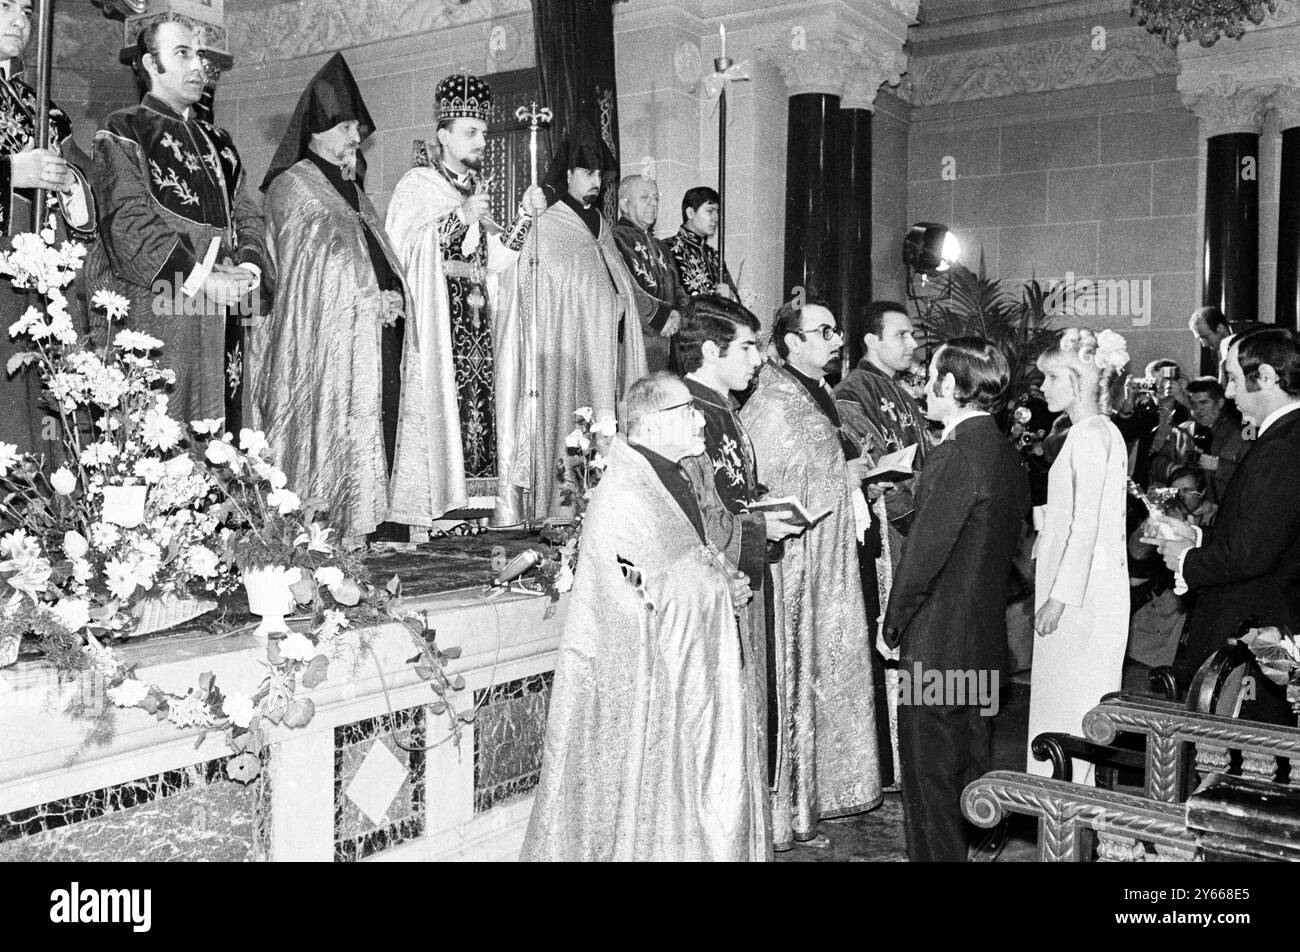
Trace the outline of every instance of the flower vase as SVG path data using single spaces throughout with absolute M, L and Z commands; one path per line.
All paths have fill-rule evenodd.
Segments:
M 266 566 L 244 571 L 242 577 L 251 613 L 261 616 L 262 620 L 254 633 L 265 638 L 270 634 L 290 631 L 284 617 L 292 611 L 297 604 L 290 587 L 302 575 L 297 568 L 277 566 Z
M 144 518 L 144 510 L 147 486 L 103 486 L 103 504 L 101 518 L 105 522 L 129 529 L 139 526 Z

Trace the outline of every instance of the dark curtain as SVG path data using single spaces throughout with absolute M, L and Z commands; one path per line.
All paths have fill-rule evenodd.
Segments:
M 619 162 L 613 19 L 613 0 L 532 0 L 538 77 L 543 103 L 553 109 L 546 160 L 576 120 L 586 119 L 602 136 Z M 603 209 L 607 220 L 617 220 L 617 184 L 608 180 L 602 192 Z M 540 161 L 542 175 L 547 163 Z

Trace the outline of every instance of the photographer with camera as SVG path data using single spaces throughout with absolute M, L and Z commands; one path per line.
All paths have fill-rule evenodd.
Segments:
M 1186 388 L 1192 418 L 1176 427 L 1153 457 L 1149 474 L 1154 485 L 1168 485 L 1171 481 L 1173 472 L 1181 468 L 1197 469 L 1206 476 L 1208 500 L 1216 504 L 1220 502 L 1237 465 L 1251 446 L 1242 439 L 1242 420 L 1234 405 L 1227 400 L 1222 386 L 1217 379 L 1207 376 L 1192 380 Z
M 1135 447 L 1131 456 L 1131 475 L 1134 481 L 1144 487 L 1150 483 L 1150 469 L 1154 456 L 1161 451 L 1173 435 L 1174 429 L 1188 419 L 1186 387 L 1181 377 L 1181 369 L 1177 362 L 1169 359 L 1158 359 L 1147 364 L 1143 378 L 1128 379 L 1121 399 L 1116 403 L 1113 419 L 1130 448 Z

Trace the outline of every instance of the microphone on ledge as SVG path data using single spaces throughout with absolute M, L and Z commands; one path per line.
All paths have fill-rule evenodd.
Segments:
M 503 586 L 523 575 L 541 561 L 541 555 L 536 549 L 527 549 L 507 562 L 498 572 L 493 582 L 494 586 Z

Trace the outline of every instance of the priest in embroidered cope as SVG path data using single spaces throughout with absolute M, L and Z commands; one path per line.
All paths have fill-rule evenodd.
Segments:
M 251 425 L 265 432 L 273 459 L 295 493 L 327 500 L 331 521 L 344 541 L 357 544 L 387 521 L 385 536 L 405 540 L 405 526 L 432 524 L 430 436 L 419 357 L 425 329 L 407 325 L 408 302 L 400 263 L 365 191 L 358 148 L 375 127 L 342 53 L 333 55 L 305 89 L 261 188 L 265 191 L 267 284 L 275 289 L 270 317 L 255 323 L 248 332 L 250 364 L 256 371 L 249 383 Z
M 138 36 L 134 67 L 148 90 L 138 105 L 112 112 L 96 135 L 93 152 L 95 190 L 99 200 L 101 242 L 92 247 L 87 259 L 87 283 L 91 289 L 108 288 L 126 296 L 131 304 L 126 326 L 164 341 L 157 363 L 177 375 L 170 393 L 169 414 L 186 424 L 193 419 L 226 417 L 226 429 L 237 433 L 241 422 L 244 378 L 243 323 L 256 310 L 251 295 L 260 284 L 263 247 L 263 220 L 245 180 L 242 162 L 227 131 L 195 117 L 194 108 L 203 95 L 204 74 L 193 31 L 182 22 L 163 20 L 147 25 Z
M 818 820 L 872 809 L 882 801 L 882 788 L 874 705 L 871 693 L 873 660 L 859 570 L 856 541 L 861 480 L 866 470 L 858 448 L 843 429 L 824 373 L 840 350 L 841 340 L 834 316 L 825 306 L 810 302 L 800 309 L 786 303 L 777 313 L 772 336 L 782 363 L 768 362 L 760 369 L 755 391 L 739 414 L 752 440 L 758 471 L 773 498 L 794 496 L 813 514 L 829 508 L 831 513 L 797 538 L 785 540 L 781 565 L 783 622 L 776 645 L 777 681 L 789 749 L 780 766 L 772 808 L 775 846 L 778 850 L 816 837 Z
M 565 458 L 565 441 L 578 407 L 591 407 L 596 422 L 615 417 L 616 404 L 628 386 L 644 374 L 646 365 L 641 323 L 635 305 L 636 285 L 617 248 L 610 225 L 604 219 L 597 204 L 603 176 L 617 169 L 612 153 L 590 125 L 579 121 L 553 157 L 545 186 L 558 200 L 538 219 L 535 268 L 532 248 L 526 249 L 521 260 L 519 287 L 525 321 L 533 320 L 538 349 L 537 486 L 532 502 L 536 516 L 569 519 L 573 511 L 563 503 L 556 462 Z M 529 415 L 525 414 L 517 446 L 518 458 L 512 473 L 525 486 L 531 478 Z
M 89 161 L 73 141 L 71 124 L 64 111 L 50 104 L 50 148 L 35 149 L 37 100 L 35 90 L 27 83 L 21 56 L 31 34 L 31 0 L 1 0 L 0 5 L 0 234 L 10 236 L 32 229 L 31 213 L 36 189 L 46 189 L 57 223 L 66 227 L 67 237 L 82 241 L 93 240 L 96 228 L 94 198 L 82 169 L 89 167 Z M 41 452 L 50 433 L 43 433 L 40 376 L 32 367 L 15 368 L 13 375 L 6 372 L 10 358 L 26 349 L 8 335 L 7 329 L 31 304 L 27 296 L 19 293 L 6 284 L 0 291 L 0 409 L 0 443 L 13 443 L 19 452 Z M 8 240 L 0 248 L 8 251 Z
M 534 217 L 546 208 L 540 187 L 526 189 L 515 223 L 503 232 L 489 214 L 488 179 L 482 167 L 493 97 L 489 86 L 477 77 L 462 73 L 447 77 L 437 86 L 437 151 L 431 165 L 412 168 L 400 178 L 389 206 L 387 228 L 408 275 L 417 322 L 428 330 L 428 339 L 421 342 L 421 369 L 429 389 L 430 455 L 434 460 L 433 515 L 468 506 L 475 497 L 493 508 L 494 525 L 516 524 L 523 518 L 509 474 L 524 376 L 523 339 L 517 312 L 515 266 Z

